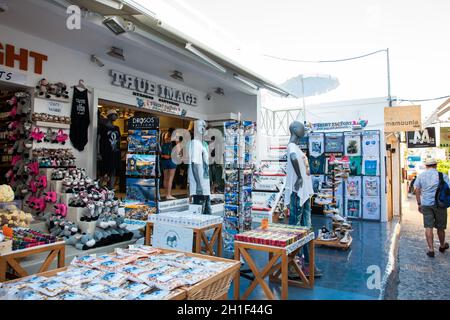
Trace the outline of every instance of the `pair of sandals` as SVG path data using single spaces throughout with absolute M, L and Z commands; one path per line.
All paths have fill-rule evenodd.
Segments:
M 449 243 L 445 243 L 444 247 L 439 247 L 439 251 L 442 253 L 443 253 L 450 248 Z M 434 251 L 428 251 L 427 254 L 428 257 L 434 258 L 435 256 L 435 255 Z

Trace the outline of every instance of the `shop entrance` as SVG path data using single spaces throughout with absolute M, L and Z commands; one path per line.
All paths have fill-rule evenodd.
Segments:
M 131 106 L 104 100 L 99 100 L 98 107 L 98 125 L 97 148 L 97 177 L 103 185 L 113 186 L 116 191 L 117 196 L 123 199 L 126 199 L 126 158 L 128 151 L 128 120 L 134 116 L 153 116 L 159 118 L 159 135 L 158 140 L 161 147 L 161 152 L 158 165 L 160 175 L 159 184 L 159 191 L 160 201 L 188 198 L 187 164 L 177 165 L 167 159 L 162 159 L 169 156 L 171 150 L 181 141 L 170 141 L 171 133 L 176 129 L 189 129 L 191 119 L 165 115 L 154 112 L 151 112 Z M 102 159 L 110 155 L 100 153 L 108 148 L 102 148 L 101 144 L 108 143 L 107 139 L 101 135 L 102 129 L 106 126 L 111 126 L 111 124 L 118 129 L 120 142 L 120 160 L 118 160 L 116 171 L 110 168 L 106 168 Z M 111 123 L 108 119 L 108 115 L 113 113 L 117 115 L 116 120 Z M 168 194 L 168 187 L 170 179 L 172 188 L 170 196 Z

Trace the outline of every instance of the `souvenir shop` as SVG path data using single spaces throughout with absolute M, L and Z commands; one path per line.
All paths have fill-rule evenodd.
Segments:
M 370 99 L 338 102 L 307 106 L 306 117 L 308 132 L 299 145 L 308 158 L 313 181 L 315 196 L 312 201 L 312 212 L 319 214 L 331 214 L 335 212 L 347 220 L 387 221 L 399 213 L 401 180 L 400 153 L 400 138 L 393 134 L 385 134 L 383 112 L 387 98 Z M 277 177 L 260 177 L 260 179 L 278 180 L 273 188 L 278 192 L 268 191 L 254 194 L 254 201 L 262 203 L 254 209 L 256 215 L 265 216 L 264 209 L 269 214 L 269 218 L 281 216 L 284 208 L 276 208 L 273 204 L 279 203 L 278 199 L 282 196 L 284 168 L 275 168 L 274 160 L 280 160 L 281 163 L 286 162 L 286 149 L 289 139 L 288 135 L 276 135 L 269 131 L 261 140 L 262 144 L 259 151 L 262 163 L 266 162 L 264 170 L 272 174 L 278 173 Z M 283 117 L 267 109 L 275 114 L 274 119 L 289 119 L 289 116 Z M 289 124 L 282 121 L 278 124 L 287 128 Z M 299 110 L 298 115 L 303 120 L 303 111 Z M 336 171 L 336 165 L 344 167 Z
M 256 127 L 255 123 L 258 106 L 257 91 L 234 79 L 219 76 L 210 66 L 183 58 L 176 62 L 171 51 L 158 54 L 136 51 L 131 43 L 125 60 L 119 61 L 106 55 L 93 56 L 89 33 L 99 31 L 86 25 L 82 37 L 67 41 L 56 36 L 60 31 L 47 25 L 33 29 L 17 22 L 24 19 L 6 16 L 0 27 L 2 38 L 0 45 L 0 140 L 2 151 L 2 185 L 0 189 L 0 270 L 1 296 L 16 299 L 87 298 L 83 293 L 90 292 L 89 298 L 120 299 L 214 299 L 226 297 L 231 281 L 240 267 L 240 262 L 221 258 L 222 242 L 232 245 L 236 232 L 248 230 L 251 222 L 250 202 L 251 174 Z M 192 150 L 200 180 L 189 181 L 186 165 L 188 160 L 174 165 L 165 163 L 161 155 L 178 152 L 176 146 L 199 138 L 199 147 Z M 65 24 L 65 10 L 56 19 L 43 4 L 36 5 L 36 14 L 55 23 Z M 148 271 L 160 269 L 174 280 L 155 283 Z M 73 283 L 61 282 L 62 278 L 82 278 L 82 290 L 75 292 L 69 290 Z M 105 276 L 101 294 L 89 290 L 90 281 Z M 211 184 L 202 181 L 207 157 L 212 159 Z M 93 39 L 108 39 L 118 45 L 124 45 L 105 29 Z M 185 82 L 172 78 L 173 69 L 186 67 Z M 173 176 L 171 199 L 164 181 L 164 173 Z M 25 14 L 27 10 L 22 3 L 12 3 L 14 13 Z M 226 135 L 226 149 L 221 149 L 213 142 Z M 26 277 L 56 268 L 55 272 L 45 274 L 50 278 Z M 222 218 L 226 202 L 229 227 L 223 227 Z M 154 248 L 135 243 L 142 238 Z M 109 271 L 117 271 L 115 280 L 108 277 Z M 224 196 L 225 183 L 230 190 L 228 198 Z M 163 248 L 188 252 L 175 254 Z M 199 214 L 209 209 L 213 215 Z M 24 279 L 14 282 L 4 282 L 15 278 Z M 188 195 L 193 195 L 193 204 L 189 203 Z M 55 284 L 51 289 L 46 285 L 49 281 Z

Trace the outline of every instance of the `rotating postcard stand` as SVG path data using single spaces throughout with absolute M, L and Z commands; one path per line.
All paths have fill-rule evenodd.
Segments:
M 158 166 L 159 144 L 159 117 L 141 115 L 133 117 L 128 120 L 128 153 L 126 159 L 126 190 L 125 215 L 127 223 L 132 224 L 145 224 L 150 214 L 154 214 L 158 212 L 159 191 L 159 170 Z
M 252 219 L 252 181 L 254 158 L 254 146 L 256 130 L 256 123 L 248 121 L 239 122 L 237 121 L 224 122 L 225 153 L 224 151 L 225 177 L 225 206 L 223 240 L 224 238 L 224 250 L 230 252 L 234 252 L 234 235 L 243 231 L 251 229 Z

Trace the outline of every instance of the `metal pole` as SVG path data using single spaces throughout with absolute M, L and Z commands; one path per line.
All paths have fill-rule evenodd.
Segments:
M 389 107 L 392 107 L 391 87 L 390 69 L 390 63 L 389 48 L 386 49 L 387 68 L 387 77 L 388 93 Z
M 303 113 L 304 117 L 303 121 L 306 122 L 306 109 L 305 98 L 304 81 L 304 77 L 302 73 L 301 77 L 302 91 L 303 108 Z

